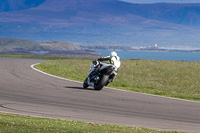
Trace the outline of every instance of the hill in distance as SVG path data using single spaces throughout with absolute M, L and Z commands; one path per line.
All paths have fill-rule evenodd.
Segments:
M 168 3 L 146 4 L 136 4 L 115 0 L 58 0 L 38 0 L 37 2 L 33 1 L 23 0 L 16 1 L 12 0 L 0 0 L 0 3 L 4 3 L 0 7 L 0 34 L 4 37 L 19 38 L 43 42 L 46 41 L 59 41 L 80 44 L 92 44 L 94 45 L 105 44 L 139 46 L 145 46 L 154 45 L 156 42 L 159 46 L 170 47 L 180 46 L 187 47 L 200 47 L 199 37 L 200 33 L 200 15 L 199 17 L 200 9 L 200 4 L 176 4 Z
M 113 45 L 79 45 L 62 42 L 57 41 L 49 42 L 42 42 L 44 43 L 32 41 L 19 39 L 9 38 L 0 38 L 0 54 L 41 54 L 54 55 L 73 56 L 92 57 L 99 57 L 100 55 L 94 51 L 99 50 L 108 50 L 113 51 L 111 50 L 120 51 L 157 51 L 162 52 L 160 51 L 167 52 L 200 52 L 200 49 L 188 50 L 172 50 L 160 48 L 156 46 L 147 47 L 139 48 L 129 46 Z
M 23 51 L 39 50 L 42 50 L 46 47 L 42 47 L 40 44 L 39 46 L 39 43 L 32 41 L 18 39 L 6 38 L 0 38 L 0 52 L 8 52 Z
M 33 41 L 19 39 L 9 38 L 0 38 L 0 53 L 12 53 L 17 54 L 15 53 L 24 54 L 44 54 L 55 55 L 53 54 L 60 55 L 64 55 L 83 56 L 98 56 L 98 54 L 92 50 L 90 50 L 87 48 L 82 47 L 78 45 L 61 42 L 47 42 L 41 43 Z

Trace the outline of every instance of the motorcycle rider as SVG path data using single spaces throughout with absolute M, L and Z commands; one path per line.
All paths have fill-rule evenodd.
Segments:
M 116 68 L 117 70 L 119 68 L 121 64 L 120 59 L 120 58 L 115 51 L 112 51 L 109 56 L 105 57 L 98 58 L 97 60 L 93 61 L 94 66 L 93 64 L 92 67 L 89 73 L 87 79 L 88 77 L 88 85 L 93 86 L 94 86 L 94 82 L 89 82 L 89 78 L 91 73 L 96 69 L 95 67 L 100 60 L 100 62 L 107 61 L 108 61 L 108 64 L 113 64 Z
M 97 61 L 107 61 L 111 64 L 112 64 L 118 69 L 119 68 L 121 64 L 119 56 L 116 55 L 118 54 L 114 51 L 113 50 L 110 54 L 110 56 L 105 57 L 97 59 Z

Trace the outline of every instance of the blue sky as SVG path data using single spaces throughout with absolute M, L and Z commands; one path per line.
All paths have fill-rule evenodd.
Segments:
M 172 3 L 200 3 L 200 0 L 120 0 L 123 1 L 134 3 L 159 3 L 163 2 Z

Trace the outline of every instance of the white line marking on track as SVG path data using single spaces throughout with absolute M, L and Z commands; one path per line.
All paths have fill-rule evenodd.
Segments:
M 35 68 L 36 64 L 37 65 L 41 63 L 38 63 L 31 65 L 31 68 L 34 69 L 34 70 L 49 76 L 60 79 L 73 82 L 77 83 L 81 83 L 82 85 L 82 82 L 77 81 L 64 78 L 60 77 L 50 74 L 47 73 L 42 71 Z
M 148 96 L 157 97 L 169 99 L 182 101 L 187 102 L 199 103 L 200 105 L 200 102 L 196 101 L 187 100 L 175 98 L 168 97 L 155 95 L 143 93 L 136 92 L 125 90 L 123 90 L 115 88 L 105 87 L 108 89 L 120 91 L 125 92 L 137 94 L 147 95 Z M 63 80 L 64 80 L 77 83 L 83 84 L 83 82 L 72 80 L 60 77 L 50 74 L 47 73 L 42 71 L 35 68 L 36 64 L 37 65 L 41 63 L 38 63 L 31 65 L 31 68 L 34 69 L 34 70 L 49 76 Z

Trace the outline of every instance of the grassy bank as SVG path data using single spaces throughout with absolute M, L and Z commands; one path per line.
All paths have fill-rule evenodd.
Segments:
M 112 87 L 127 90 L 145 93 L 165 96 L 178 98 L 192 100 L 200 101 L 200 62 L 188 62 L 166 61 L 142 60 L 121 60 L 122 64 L 120 68 L 119 72 L 114 82 L 113 82 L 108 86 Z M 62 60 L 48 61 L 41 64 L 36 67 L 43 71 L 62 77 L 66 78 L 80 81 L 84 81 L 85 77 L 86 77 L 91 66 L 91 60 L 85 59 L 86 60 L 76 59 L 70 59 L 66 60 Z
M 161 131 L 148 129 L 144 128 L 132 127 L 127 127 L 114 125 L 100 124 L 93 124 L 82 122 L 74 121 L 70 121 L 55 119 L 41 118 L 31 117 L 19 116 L 7 114 L 0 114 L 0 133 L 175 133 L 177 132 Z

